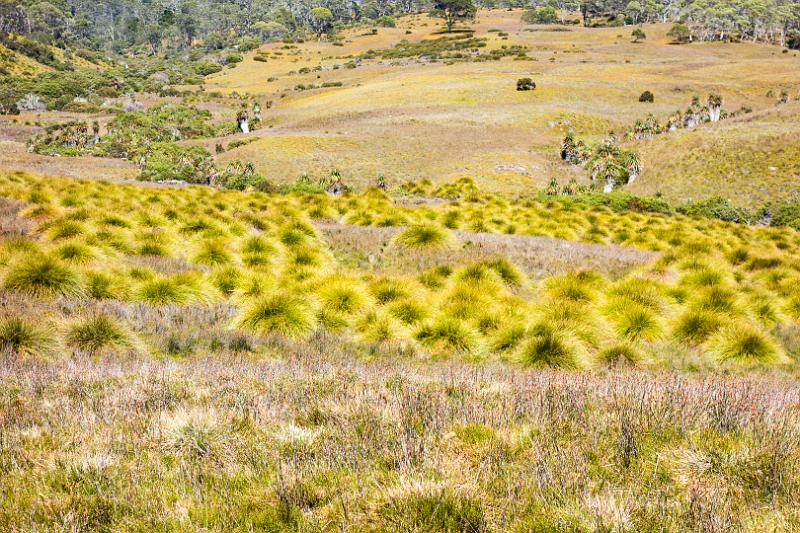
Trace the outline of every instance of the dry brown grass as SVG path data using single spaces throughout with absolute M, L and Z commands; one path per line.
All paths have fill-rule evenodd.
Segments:
M 318 223 L 317 228 L 321 230 L 325 241 L 340 261 L 363 269 L 408 274 L 415 274 L 442 264 L 454 265 L 486 260 L 505 258 L 520 268 L 531 278 L 540 279 L 581 269 L 591 270 L 612 278 L 621 277 L 634 268 L 657 259 L 657 254 L 630 247 L 599 245 L 542 237 L 519 235 L 506 235 L 460 231 L 453 232 L 458 242 L 453 247 L 428 253 L 417 251 L 413 252 L 391 245 L 392 238 L 404 228 L 387 228 L 356 226 L 334 223 Z
M 3 437 L 0 455 L 0 529 L 115 530 L 125 529 L 322 531 L 341 528 L 365 531 L 409 530 L 430 531 L 589 530 L 754 531 L 795 529 L 800 477 L 797 467 L 800 392 L 795 382 L 768 377 L 709 376 L 701 379 L 625 372 L 590 375 L 446 363 L 412 364 L 386 352 L 367 362 L 348 347 L 322 335 L 302 346 L 275 339 L 271 345 L 283 358 L 254 361 L 234 355 L 179 361 L 105 355 L 93 361 L 79 355 L 59 365 L 0 358 L 0 425 Z

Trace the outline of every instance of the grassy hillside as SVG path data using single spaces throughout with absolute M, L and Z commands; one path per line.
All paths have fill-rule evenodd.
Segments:
M 747 204 L 763 201 L 766 194 L 757 187 L 738 186 L 748 175 L 726 166 L 733 159 L 753 174 L 773 165 L 770 194 L 787 195 L 793 192 L 782 185 L 796 180 L 796 172 L 770 155 L 792 150 L 796 129 L 793 109 L 775 110 L 776 96 L 784 89 L 796 92 L 798 55 L 762 45 L 709 43 L 686 46 L 669 45 L 667 24 L 644 27 L 648 37 L 644 43 L 630 43 L 630 28 L 585 29 L 526 26 L 520 22 L 520 11 L 482 11 L 475 26 L 476 37 L 488 40 L 480 53 L 516 45 L 527 47 L 526 59 L 473 62 L 453 60 L 433 63 L 422 58 L 366 59 L 353 69 L 344 66 L 369 50 L 389 50 L 404 38 L 413 43 L 442 37 L 435 21 L 424 17 L 403 17 L 396 29 L 380 28 L 376 36 L 362 30 L 347 33 L 342 46 L 313 42 L 292 45 L 272 44 L 248 56 L 241 65 L 210 77 L 205 89 L 258 96 L 275 104 L 265 118 L 272 129 L 256 143 L 228 153 L 222 159 L 246 158 L 254 161 L 260 171 L 275 180 L 293 179 L 304 172 L 323 173 L 336 166 L 354 184 L 370 184 L 379 173 L 393 180 L 429 178 L 442 183 L 467 175 L 491 190 L 520 191 L 544 187 L 552 176 L 565 183 L 572 177 L 586 178 L 583 171 L 560 163 L 558 148 L 567 130 L 589 141 L 599 140 L 612 129 L 621 130 L 652 112 L 664 122 L 673 111 L 686 108 L 694 95 L 704 98 L 711 92 L 723 94 L 726 109 L 733 111 L 744 105 L 766 113 L 766 118 L 752 119 L 744 125 L 714 125 L 701 131 L 640 143 L 646 169 L 635 190 L 664 193 L 676 198 L 703 198 L 713 191 Z M 713 144 L 714 162 L 701 172 L 691 161 Z M 534 92 L 515 92 L 516 79 L 531 76 L 539 85 Z M 655 93 L 655 104 L 638 103 L 638 96 L 647 89 Z M 339 83 L 343 86 L 297 91 L 294 87 Z M 718 190 L 717 176 L 731 184 L 732 175 L 737 186 Z M 766 156 L 757 146 L 769 142 Z
M 800 132 L 800 107 L 796 102 L 778 109 L 774 109 L 733 121 L 702 127 L 698 130 L 681 132 L 641 142 L 641 150 L 647 169 L 641 180 L 634 183 L 630 190 L 645 194 L 653 194 L 660 192 L 676 200 L 698 199 L 721 194 L 740 206 L 763 205 L 778 198 L 797 198 L 800 193 L 800 146 L 793 141 Z

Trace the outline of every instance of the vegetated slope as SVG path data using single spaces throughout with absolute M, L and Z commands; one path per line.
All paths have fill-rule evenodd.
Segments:
M 52 70 L 51 68 L 15 51 L 11 50 L 0 44 L 0 73 L 20 75 L 35 75 L 39 73 Z
M 384 193 L 374 189 L 354 195 L 236 193 L 201 187 L 160 189 L 14 174 L 1 176 L 0 195 L 6 197 L 0 279 L 8 302 L 3 315 L 34 331 L 44 328 L 46 343 L 33 333 L 6 342 L 5 349 L 53 355 L 59 343 L 90 353 L 116 347 L 151 354 L 212 353 L 235 336 L 243 335 L 252 350 L 263 355 L 271 336 L 305 339 L 322 330 L 363 345 L 400 346 L 410 354 L 512 362 L 523 365 L 581 368 L 613 364 L 678 367 L 791 366 L 796 355 L 800 301 L 796 293 L 800 236 L 795 230 L 747 227 L 702 219 L 614 211 L 570 200 L 513 202 L 478 191 L 466 180 L 445 189 L 457 199 L 445 204 L 398 206 Z M 553 236 L 580 241 L 622 244 L 661 252 L 658 258 L 632 270 L 626 265 L 606 277 L 589 254 L 563 275 L 563 265 L 540 280 L 530 280 L 512 260 L 525 264 L 526 257 L 502 253 L 503 246 L 513 249 L 515 236 L 490 256 L 457 252 L 474 237 L 454 230 Z M 350 225 L 407 226 L 385 245 L 412 264 L 428 255 L 430 268 L 419 273 L 400 268 L 380 272 L 368 265 L 339 261 L 311 221 L 332 219 Z M 214 325 L 193 331 L 191 342 L 142 329 L 141 320 L 163 308 L 180 322 L 209 312 Z M 66 334 L 63 323 L 88 328 L 86 336 Z M 96 339 L 93 332 L 99 327 L 117 333 Z M 51 306 L 52 300 L 72 302 L 67 306 Z M 560 245 L 554 241 L 552 255 L 557 257 Z
M 761 206 L 776 199 L 797 197 L 800 193 L 800 145 L 796 140 L 800 134 L 800 104 L 791 103 L 760 113 L 755 113 L 733 121 L 703 126 L 693 131 L 680 131 L 641 142 L 636 146 L 640 149 L 647 170 L 630 188 L 633 192 L 651 195 L 660 192 L 674 200 L 696 200 L 717 195 L 724 196 L 740 206 Z
M 797 52 L 782 54 L 774 47 L 749 44 L 706 43 L 674 46 L 666 36 L 669 25 L 646 25 L 647 41 L 631 44 L 628 27 L 599 29 L 532 27 L 520 23 L 520 11 L 492 11 L 480 12 L 474 34 L 487 42 L 478 54 L 516 45 L 528 48 L 524 59 L 509 57 L 494 61 L 441 60 L 433 62 L 423 56 L 383 61 L 380 53 L 404 39 L 415 42 L 440 38 L 436 22 L 424 17 L 402 17 L 396 29 L 378 28 L 378 35 L 364 35 L 363 29 L 346 32 L 341 47 L 330 43 L 270 44 L 247 56 L 243 64 L 207 78 L 206 89 L 260 96 L 274 101 L 264 120 L 271 128 L 256 143 L 222 154 L 220 160 L 251 159 L 260 172 L 276 182 L 289 181 L 306 172 L 317 176 L 337 167 L 347 182 L 359 186 L 371 184 L 380 173 L 392 181 L 427 178 L 443 182 L 470 175 L 485 189 L 515 191 L 543 188 L 553 176 L 565 184 L 572 176 L 586 182 L 584 171 L 559 162 L 559 146 L 567 130 L 588 141 L 599 141 L 612 130 L 621 131 L 652 112 L 664 122 L 676 110 L 686 108 L 694 95 L 722 94 L 725 109 L 733 111 L 746 104 L 757 112 L 775 107 L 777 96 L 766 97 L 768 92 L 796 91 Z M 660 158 L 647 156 L 643 186 L 655 191 L 667 178 L 659 172 Z M 709 191 L 680 174 L 673 179 L 676 189 L 688 182 L 687 197 L 700 198 Z M 538 83 L 535 92 L 516 92 L 515 83 L 520 77 L 531 77 Z M 750 125 L 753 139 L 766 138 L 770 129 L 756 120 Z M 639 103 L 639 95 L 646 90 L 655 92 L 655 104 Z M 697 136 L 715 137 L 716 128 L 698 130 Z M 748 194 L 730 190 L 731 200 Z M 371 59 L 356 60 L 371 48 Z M 724 148 L 719 158 L 725 159 L 729 151 Z M 669 155 L 680 158 L 681 149 Z M 641 143 L 645 156 L 649 144 Z M 671 183 L 659 187 L 669 192 Z

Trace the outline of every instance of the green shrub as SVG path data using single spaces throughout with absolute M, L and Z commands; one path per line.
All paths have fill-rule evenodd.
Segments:
M 144 164 L 139 179 L 147 181 L 179 180 L 194 184 L 209 184 L 214 167 L 213 156 L 204 148 L 200 146 L 184 146 L 171 142 L 160 142 L 150 146 L 144 158 Z
M 786 202 L 773 207 L 769 210 L 773 211 L 773 215 L 770 224 L 777 227 L 784 226 L 791 226 L 800 231 L 800 201 L 793 201 L 791 202 Z
M 733 206 L 730 201 L 724 198 L 716 196 L 708 199 L 696 202 L 691 202 L 678 207 L 677 211 L 688 216 L 696 216 L 717 219 L 730 222 L 742 223 L 746 224 L 755 219 L 755 215 L 746 209 Z
M 208 76 L 212 74 L 217 73 L 223 70 L 222 65 L 213 61 L 208 60 L 204 60 L 193 63 L 193 67 L 196 73 L 201 76 Z
M 555 8 L 551 6 L 542 6 L 526 10 L 522 17 L 522 21 L 527 24 L 554 24 L 559 22 L 558 14 Z
M 379 18 L 376 22 L 377 26 L 388 28 L 396 28 L 396 21 L 393 17 L 386 15 Z

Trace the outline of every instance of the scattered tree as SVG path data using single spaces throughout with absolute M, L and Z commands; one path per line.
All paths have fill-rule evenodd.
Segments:
M 474 20 L 477 10 L 475 5 L 472 0 L 437 0 L 434 5 L 434 9 L 430 13 L 431 16 L 444 19 L 448 34 L 452 31 L 457 22 L 469 21 Z
M 640 28 L 637 28 L 633 30 L 632 35 L 633 41 L 634 43 L 638 43 L 646 39 L 646 35 L 644 31 Z
M 332 13 L 328 8 L 322 7 L 317 7 L 311 10 L 311 26 L 317 34 L 318 40 L 320 40 L 323 33 L 330 32 L 333 28 L 334 18 Z
M 540 6 L 542 7 L 530 8 L 522 15 L 522 21 L 527 24 L 554 24 L 559 22 L 558 14 L 555 8 L 551 6 Z
M 672 38 L 675 43 L 683 44 L 691 41 L 691 33 L 687 25 L 682 23 L 675 23 L 672 27 L 667 34 L 668 37 Z

